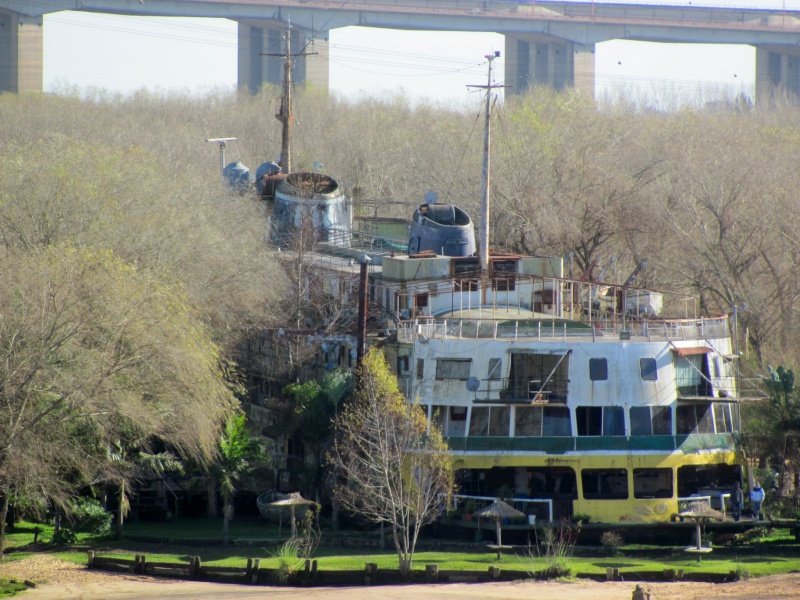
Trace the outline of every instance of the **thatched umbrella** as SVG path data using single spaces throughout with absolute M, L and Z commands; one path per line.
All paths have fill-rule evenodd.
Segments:
M 318 505 L 315 501 L 306 499 L 298 492 L 294 492 L 289 494 L 280 494 L 281 498 L 270 503 L 269 506 L 276 507 L 282 507 L 287 506 L 290 508 L 291 520 L 291 533 L 292 537 L 296 536 L 295 506 L 303 506 Z
M 699 562 L 701 553 L 711 552 L 711 547 L 702 547 L 702 528 L 709 520 L 714 519 L 720 521 L 724 521 L 724 516 L 721 512 L 711 508 L 706 502 L 700 501 L 694 501 L 689 503 L 684 511 L 678 513 L 678 516 L 695 524 L 696 545 L 688 547 L 684 550 L 696 554 Z
M 494 518 L 496 523 L 496 532 L 498 561 L 500 557 L 502 545 L 502 529 L 501 524 L 503 518 L 523 518 L 527 515 L 514 508 L 507 503 L 501 500 L 495 500 L 488 506 L 474 514 L 479 517 L 487 517 Z

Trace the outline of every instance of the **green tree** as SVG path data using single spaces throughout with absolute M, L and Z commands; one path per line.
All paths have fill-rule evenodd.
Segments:
M 328 457 L 329 464 L 335 471 L 337 478 L 334 494 L 344 509 L 377 524 L 387 523 L 392 532 L 401 572 L 409 573 L 421 527 L 432 522 L 444 511 L 454 486 L 451 458 L 441 432 L 434 424 L 428 422 L 420 405 L 407 402 L 399 390 L 397 379 L 391 372 L 384 356 L 379 350 L 372 349 L 365 356 L 358 370 L 356 398 L 346 404 L 336 419 L 334 443 Z
M 247 427 L 245 414 L 237 413 L 227 419 L 219 441 L 218 456 L 214 471 L 218 480 L 223 503 L 223 541 L 226 545 L 229 541 L 229 525 L 234 513 L 233 500 L 238 486 L 243 478 L 268 462 L 262 445 L 259 439 L 251 435 Z
M 0 257 L 0 492 L 0 545 L 4 535 L 5 514 L 10 497 L 43 498 L 65 510 L 76 489 L 90 482 L 124 476 L 111 465 L 106 448 L 127 435 L 161 439 L 182 456 L 193 456 L 200 464 L 209 462 L 215 452 L 220 424 L 236 404 L 235 386 L 230 383 L 221 356 L 206 327 L 196 319 L 178 288 L 117 258 L 114 254 L 65 245 L 53 245 L 37 252 L 14 254 L 5 261 Z

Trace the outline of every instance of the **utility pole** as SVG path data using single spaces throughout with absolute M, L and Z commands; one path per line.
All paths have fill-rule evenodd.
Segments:
M 279 56 L 284 59 L 282 92 L 280 106 L 274 117 L 282 123 L 281 144 L 281 150 L 279 164 L 285 174 L 291 172 L 291 153 L 290 144 L 291 126 L 293 119 L 292 92 L 292 78 L 293 58 L 300 56 L 314 55 L 318 52 L 306 52 L 305 48 L 300 52 L 293 54 L 291 50 L 291 29 L 287 29 L 284 34 L 285 44 L 283 53 L 261 53 L 266 56 Z
M 469 88 L 486 89 L 484 129 L 484 143 L 483 156 L 481 214 L 479 249 L 479 259 L 484 291 L 488 282 L 489 266 L 489 246 L 490 228 L 489 224 L 490 204 L 490 121 L 492 102 L 492 90 L 509 86 L 502 84 L 492 84 L 492 71 L 493 61 L 500 57 L 500 51 L 485 55 L 488 62 L 487 85 L 468 85 Z

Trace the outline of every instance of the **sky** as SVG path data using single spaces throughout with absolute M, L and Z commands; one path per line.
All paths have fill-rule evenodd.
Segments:
M 237 31 L 235 22 L 222 19 L 189 19 L 121 16 L 68 11 L 44 15 L 44 90 L 51 92 L 97 89 L 126 94 L 145 88 L 161 92 L 177 91 L 195 93 L 235 89 L 237 66 Z M 486 83 L 486 53 L 504 49 L 503 35 L 489 33 L 421 32 L 349 27 L 330 31 L 330 88 L 333 93 L 349 98 L 406 94 L 412 101 L 470 105 L 480 92 L 469 91 L 466 85 Z M 614 40 L 596 45 L 596 97 L 624 97 L 657 107 L 696 103 L 741 93 L 753 95 L 755 72 L 755 50 L 748 46 L 669 44 Z M 695 0 L 694 5 L 800 9 L 800 0 Z M 495 82 L 504 81 L 502 56 L 495 63 Z M 675 0 L 661 0 L 660 4 L 683 4 Z

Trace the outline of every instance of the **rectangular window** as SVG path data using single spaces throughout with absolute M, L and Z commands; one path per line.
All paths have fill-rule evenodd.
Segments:
M 409 369 L 409 356 L 398 356 L 397 361 L 397 370 L 398 374 L 404 374 L 408 373 Z
M 542 407 L 543 413 L 543 436 L 572 436 L 570 418 L 570 413 L 568 407 L 552 406 Z
M 642 380 L 649 381 L 657 381 L 657 366 L 655 358 L 640 358 L 640 371 Z
M 714 416 L 711 403 L 702 403 L 698 404 L 679 405 L 677 408 L 677 434 L 706 433 L 713 433 L 714 429 Z
M 509 436 L 510 418 L 510 407 L 490 407 L 489 434 L 491 436 Z
M 730 407 L 730 405 L 725 403 L 714 403 L 713 408 L 715 427 L 716 433 L 730 433 L 733 431 Z
M 450 409 L 450 421 L 466 421 L 467 413 L 467 408 L 464 406 L 451 406 Z
M 671 498 L 673 495 L 673 481 L 672 470 L 667 468 L 655 468 L 651 469 L 634 469 L 633 473 L 634 493 L 634 497 L 638 499 L 663 498 Z
M 466 380 L 470 377 L 471 359 L 437 359 L 436 372 L 436 379 L 439 380 L 453 379 L 458 380 Z
M 589 363 L 589 372 L 591 381 L 604 381 L 608 379 L 607 358 L 590 358 Z
M 633 436 L 653 435 L 650 406 L 640 406 L 638 407 L 631 407 L 629 413 L 630 418 L 631 434 Z
M 424 359 L 417 359 L 416 366 L 416 376 L 418 379 L 422 379 L 424 375 Z
M 488 375 L 487 379 L 492 380 L 500 380 L 502 372 L 502 360 L 499 358 L 489 358 Z
M 603 436 L 625 436 L 624 408 L 620 406 L 607 406 L 603 408 Z
M 518 406 L 515 410 L 515 436 L 527 437 L 542 436 L 542 420 L 543 416 L 541 407 L 530 407 Z
M 602 429 L 602 407 L 591 407 L 581 406 L 576 408 L 576 416 L 577 432 L 579 436 L 597 436 L 601 435 Z
M 628 490 L 627 471 L 624 469 L 583 469 L 581 472 L 583 491 L 583 498 L 588 499 L 628 499 Z
M 639 407 L 630 407 L 630 414 L 631 436 L 652 435 L 671 435 L 671 411 L 670 407 L 652 406 L 641 406 Z
M 487 436 L 489 433 L 489 407 L 473 407 L 471 413 L 469 428 L 469 436 Z
M 672 414 L 671 407 L 667 406 L 660 406 L 658 407 L 652 407 L 653 435 L 672 435 Z

